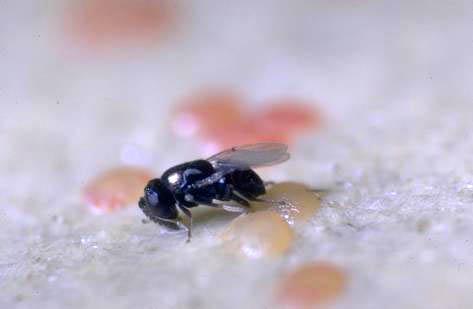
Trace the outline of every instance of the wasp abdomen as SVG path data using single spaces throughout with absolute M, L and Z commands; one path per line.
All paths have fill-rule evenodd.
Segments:
M 247 170 L 235 170 L 231 175 L 231 183 L 237 191 L 246 197 L 252 197 L 254 198 L 259 196 L 265 194 L 266 190 L 265 189 L 264 183 L 260 177 L 253 170 L 249 169 Z

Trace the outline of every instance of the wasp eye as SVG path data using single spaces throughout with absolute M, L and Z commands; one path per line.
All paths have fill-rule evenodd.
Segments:
M 157 192 L 152 190 L 151 188 L 147 187 L 145 190 L 146 199 L 150 206 L 156 206 L 159 202 L 158 194 Z
M 166 195 L 171 193 L 164 187 L 164 186 L 159 179 L 150 180 L 145 189 L 145 197 L 148 203 L 151 207 L 155 207 L 166 199 Z

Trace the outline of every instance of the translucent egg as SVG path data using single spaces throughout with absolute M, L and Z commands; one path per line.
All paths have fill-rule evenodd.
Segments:
M 309 221 L 320 207 L 321 203 L 320 196 L 315 192 L 304 184 L 293 182 L 283 182 L 272 185 L 268 190 L 266 194 L 260 198 L 275 202 L 269 209 L 276 212 L 291 225 L 299 225 Z M 260 209 L 272 204 L 262 203 L 253 203 L 254 208 Z
M 294 239 L 294 233 L 290 227 L 277 213 L 270 211 L 261 211 L 259 212 L 242 215 L 231 222 L 221 236 L 224 248 L 226 252 L 236 256 L 252 259 L 257 259 L 271 257 L 277 257 L 286 253 L 289 249 Z

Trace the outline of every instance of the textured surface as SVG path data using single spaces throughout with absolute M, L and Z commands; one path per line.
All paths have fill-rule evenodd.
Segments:
M 67 48 L 61 38 L 61 1 L 1 1 L 0 6 L 0 146 L 0 308 L 133 308 L 262 308 L 267 304 L 275 280 L 286 270 L 307 261 L 326 260 L 343 267 L 350 277 L 346 293 L 335 304 L 341 308 L 471 308 L 473 304 L 473 193 L 472 22 L 473 8 L 470 2 L 405 1 L 382 4 L 377 1 L 333 1 L 311 5 L 308 1 L 259 1 L 215 2 L 201 1 L 180 5 L 180 25 L 166 42 L 152 50 L 134 50 L 126 55 L 86 57 Z M 274 261 L 236 262 L 225 257 L 217 247 L 217 235 L 235 215 L 197 209 L 194 240 L 186 246 L 183 233 L 160 233 L 158 226 L 140 223 L 143 216 L 137 207 L 107 215 L 93 216 L 80 201 L 80 192 L 86 182 L 101 171 L 124 163 L 149 167 L 158 174 L 171 165 L 198 156 L 194 144 L 170 137 L 169 118 L 172 103 L 202 86 L 224 84 L 259 101 L 288 94 L 317 101 L 327 117 L 326 128 L 316 136 L 307 136 L 292 148 L 293 160 L 277 168 L 263 171 L 266 179 L 303 181 L 315 187 L 329 190 L 316 217 L 298 231 L 294 246 L 286 257 Z

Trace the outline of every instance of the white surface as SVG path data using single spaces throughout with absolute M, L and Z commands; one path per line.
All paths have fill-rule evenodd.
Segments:
M 0 308 L 46 308 L 262 308 L 268 303 L 273 282 L 285 270 L 311 260 L 329 260 L 345 268 L 350 277 L 349 289 L 338 304 L 342 308 L 467 308 L 473 307 L 473 173 L 472 42 L 473 4 L 454 1 L 433 3 L 428 1 L 382 4 L 372 1 L 341 1 L 304 5 L 306 1 L 218 4 L 208 1 L 183 5 L 184 21 L 174 37 L 152 51 L 131 53 L 127 58 L 89 59 L 74 55 L 59 44 L 58 2 L 12 1 L 0 3 L 0 107 L 0 244 Z M 319 214 L 300 232 L 291 254 L 279 260 L 242 263 L 223 257 L 216 246 L 216 235 L 233 215 L 216 214 L 196 220 L 194 241 L 186 246 L 183 234 L 160 234 L 157 226 L 141 224 L 142 215 L 137 207 L 107 216 L 93 216 L 81 203 L 79 193 L 85 182 L 101 170 L 131 161 L 152 167 L 158 174 L 171 165 L 198 156 L 192 144 L 169 136 L 167 117 L 171 102 L 202 86 L 218 84 L 233 86 L 256 102 L 285 93 L 317 100 L 329 118 L 324 132 L 303 139 L 293 148 L 294 160 L 267 173 L 269 179 L 302 180 L 314 186 L 331 189 Z

